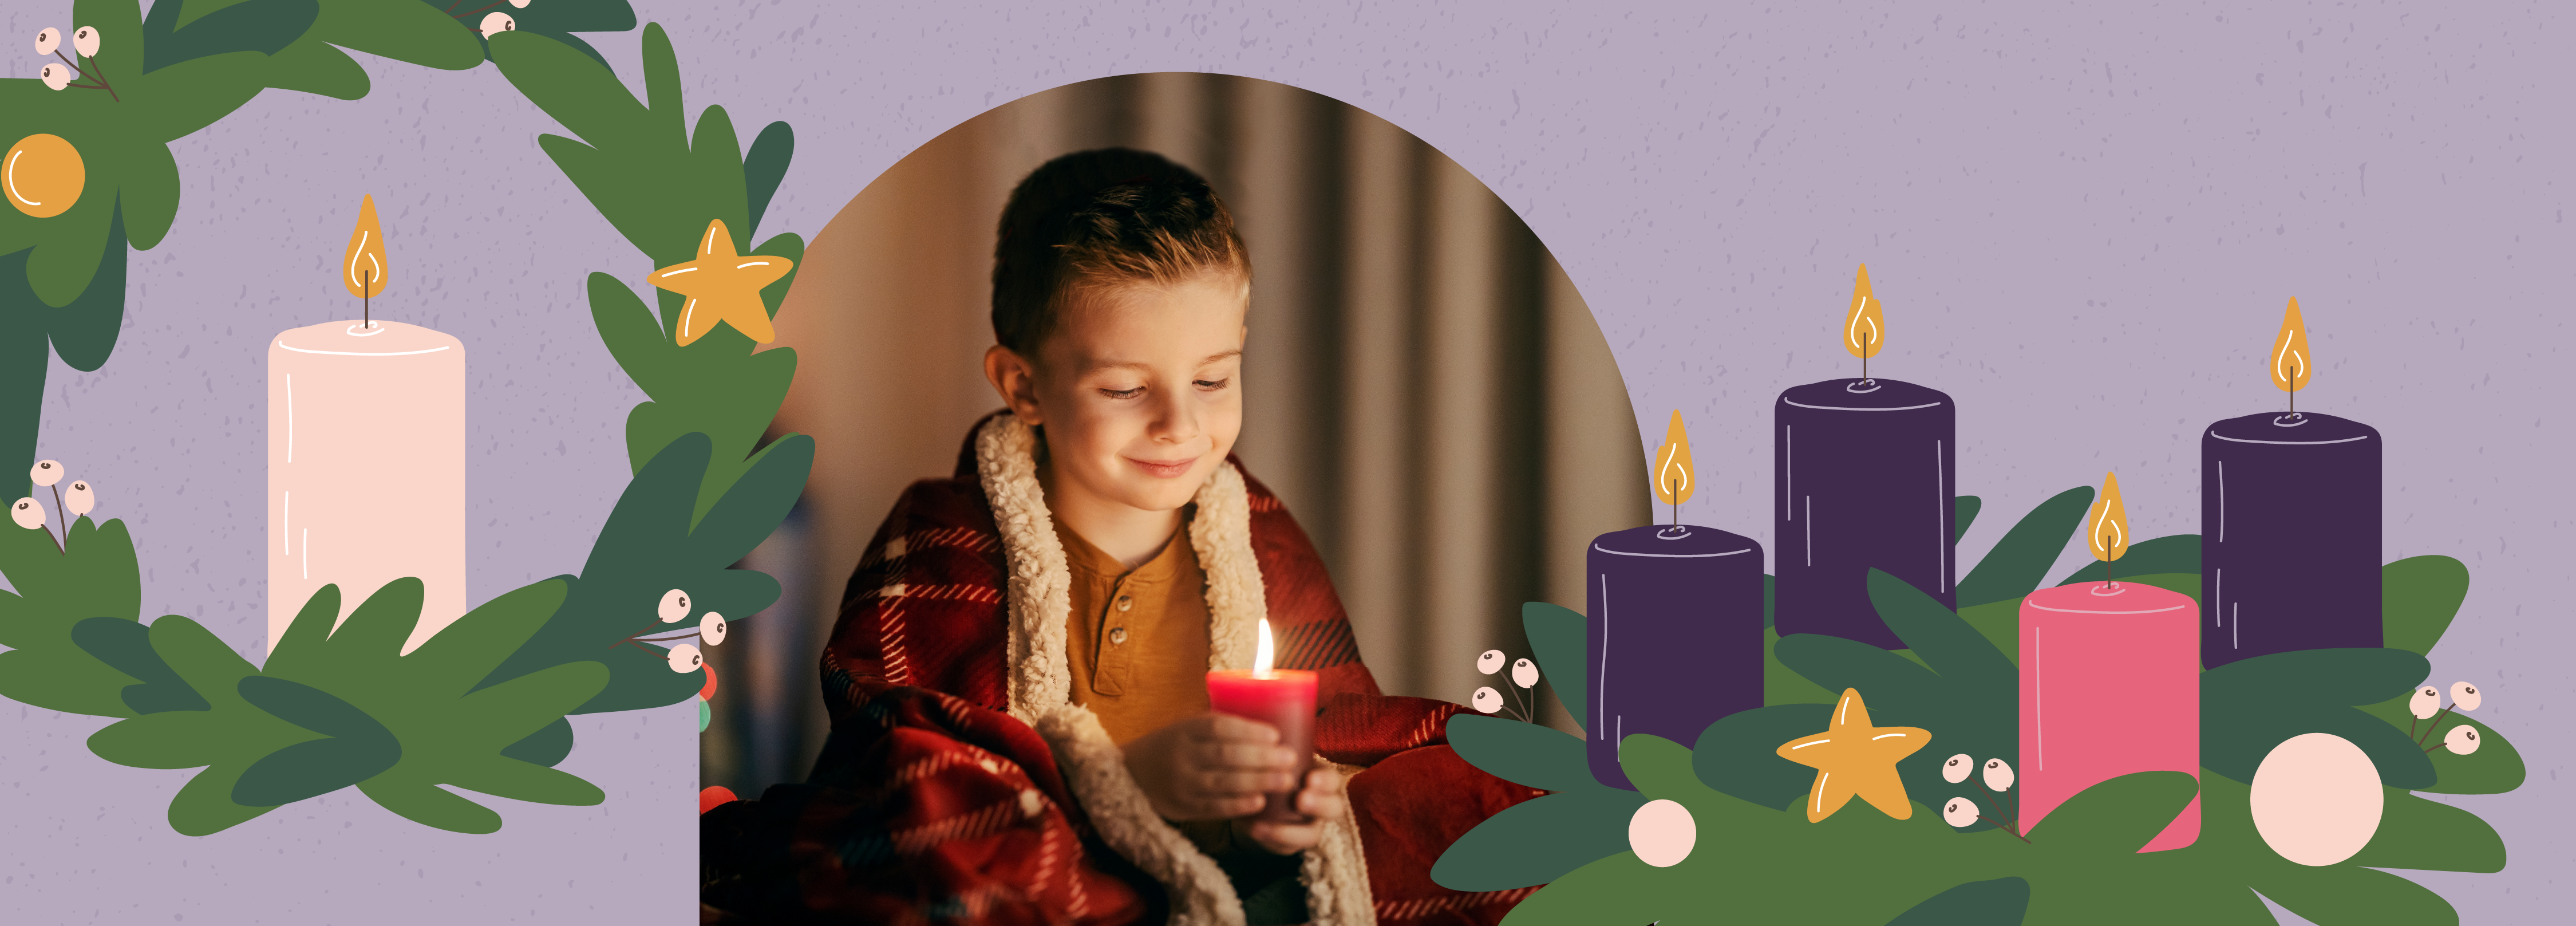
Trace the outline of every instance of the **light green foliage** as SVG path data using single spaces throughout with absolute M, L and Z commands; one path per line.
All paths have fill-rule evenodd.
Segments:
M 73 627 L 86 618 L 104 617 L 133 623 L 140 617 L 139 571 L 132 541 L 122 519 L 98 525 L 83 516 L 66 531 L 67 549 L 59 549 L 46 531 L 64 531 L 59 522 L 46 529 L 28 530 L 0 523 L 0 569 L 16 592 L 0 591 L 0 645 L 10 649 L 0 653 L 0 696 L 52 710 L 111 717 L 136 716 L 123 697 L 124 689 L 138 680 L 88 654 L 73 640 Z
M 784 174 L 794 141 L 784 123 L 773 123 L 760 134 L 747 160 L 723 107 L 706 108 L 690 134 L 675 53 L 665 32 L 655 23 L 643 35 L 644 100 L 638 101 L 608 69 L 568 46 L 540 36 L 508 33 L 492 41 L 493 58 L 512 83 L 577 137 L 542 135 L 539 144 L 621 234 L 658 268 L 691 260 L 710 221 L 721 220 L 739 247 L 753 241 L 760 216 Z M 715 456 L 698 493 L 693 517 L 700 517 L 759 459 L 754 450 L 794 374 L 795 355 L 785 348 L 753 354 L 750 338 L 724 324 L 683 349 L 669 333 L 684 300 L 662 291 L 658 316 L 615 276 L 595 273 L 590 282 L 591 306 L 604 343 L 651 399 L 631 412 L 626 429 L 630 463 L 637 471 L 682 433 L 705 433 L 715 441 Z M 747 252 L 803 260 L 803 238 L 780 234 Z M 762 291 L 767 310 L 774 316 L 794 278 L 793 272 Z

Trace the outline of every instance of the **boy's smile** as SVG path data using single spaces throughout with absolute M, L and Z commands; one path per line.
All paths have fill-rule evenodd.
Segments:
M 1240 431 L 1242 411 L 1241 355 L 1250 287 L 1238 276 L 1220 270 L 1168 286 L 1139 283 L 1073 293 L 1033 364 L 999 345 L 987 357 L 987 374 L 1018 416 L 1043 430 L 1047 456 L 1040 472 L 1051 510 L 1074 531 L 1119 559 L 1140 562 L 1159 549 L 1179 524 L 1179 512 L 1230 451 Z

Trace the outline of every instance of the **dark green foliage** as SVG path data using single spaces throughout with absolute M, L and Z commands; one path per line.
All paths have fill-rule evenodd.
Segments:
M 537 765 L 551 767 L 557 765 L 567 757 L 575 744 L 573 732 L 567 720 L 559 717 L 544 727 L 501 751 L 504 756 Z
M 1795 633 L 1780 639 L 1774 651 L 1782 664 L 1835 695 L 1848 688 L 1860 692 L 1876 725 L 1921 727 L 1933 733 L 1932 743 L 1897 764 L 1910 796 L 1932 805 L 1952 796 L 1980 796 L 1971 786 L 1949 784 L 1940 777 L 1941 763 L 1950 755 L 1964 752 L 1980 762 L 1996 757 L 2018 766 L 2018 673 L 2014 665 L 1973 627 L 1910 584 L 1873 568 L 1868 574 L 1870 596 L 1883 621 L 1919 660 L 1839 637 Z M 1773 741 L 1772 745 L 1825 729 L 1820 726 Z
M 794 149 L 794 132 L 787 122 L 773 121 L 763 128 L 744 157 L 743 167 L 747 192 L 748 224 L 741 233 L 745 240 L 756 239 L 758 226 L 788 168 Z M 771 300 L 773 314 L 777 303 Z
M 1817 770 L 1783 759 L 1773 750 L 1738 748 L 1739 744 L 1784 743 L 1828 729 L 1833 706 L 1822 703 L 1779 704 L 1735 713 L 1715 721 L 1703 732 L 1692 754 L 1693 772 L 1709 787 L 1743 801 L 1779 810 L 1793 806 L 1809 794 Z
M 1961 608 L 2021 598 L 2035 590 L 2079 526 L 2094 497 L 2094 489 L 2088 486 L 2069 489 L 2043 502 L 2008 531 L 1970 573 L 1958 583 L 1956 600 Z
M 675 439 L 637 475 L 612 511 L 579 579 L 561 579 L 571 590 L 560 612 L 476 687 L 493 686 L 567 662 L 601 662 L 610 670 L 612 682 L 572 713 L 626 710 L 672 704 L 688 698 L 704 685 L 704 669 L 683 674 L 671 671 L 661 646 L 623 642 L 630 637 L 673 626 L 658 623 L 655 611 L 663 594 L 674 587 L 688 592 L 694 609 L 682 627 L 691 627 L 707 611 L 748 617 L 777 600 L 781 586 L 767 574 L 730 568 L 780 523 L 802 489 L 812 458 L 812 439 L 799 436 L 780 440 L 692 529 L 689 507 L 708 464 L 710 441 L 700 433 Z
M 2031 889 L 2028 881 L 2017 876 L 1962 884 L 1938 894 L 1891 920 L 1887 926 L 2014 926 L 2023 922 L 2030 900 Z
M 488 11 L 507 13 L 516 23 L 515 33 L 547 36 L 606 66 L 605 58 L 573 32 L 620 32 L 634 28 L 637 21 L 628 0 L 546 0 L 516 8 L 483 0 L 419 0 L 441 10 L 454 9 L 454 23 L 469 35 L 487 41 L 476 29 Z
M 241 0 L 202 12 L 215 5 L 199 0 L 185 3 L 174 0 L 153 3 L 140 24 L 144 51 L 142 72 L 147 75 L 170 65 L 215 55 L 244 51 L 273 55 L 303 36 L 319 15 L 321 5 L 315 0 Z M 181 29 L 182 8 L 187 8 L 189 22 Z
M 174 710 L 205 711 L 213 707 L 200 696 L 150 647 L 148 627 L 134 620 L 112 617 L 93 617 L 74 623 L 70 637 L 76 646 L 107 666 L 140 681 L 125 687 L 120 694 L 121 699 L 137 716 Z
M 232 800 L 244 806 L 277 806 L 328 793 L 373 777 L 398 763 L 402 750 L 394 734 L 366 713 L 327 692 L 284 679 L 252 674 L 241 679 L 236 688 L 243 700 L 297 726 L 326 736 L 289 745 L 251 764 L 235 784 Z
M 2202 766 L 2237 780 L 2249 783 L 2262 760 L 2279 743 L 2303 733 L 2325 732 L 2347 739 L 2371 757 L 2385 785 L 2418 790 L 2436 783 L 2432 763 L 2403 731 L 2356 708 L 2403 696 L 2430 672 L 2424 656 L 2402 650 L 2367 648 L 2292 651 L 2241 660 L 2203 672 L 2201 702 Z
M 75 642 L 73 628 L 86 619 L 101 617 L 132 623 L 140 616 L 139 568 L 125 522 L 113 519 L 100 526 L 83 517 L 66 532 L 58 522 L 43 530 L 23 530 L 12 524 L 0 524 L 0 569 L 16 592 L 0 591 L 0 646 L 10 647 L 0 654 L 0 695 L 46 709 L 110 717 L 132 717 L 136 713 L 123 694 L 140 680 L 101 661 Z M 59 550 L 50 532 L 61 532 L 69 550 Z
M 499 814 L 438 786 L 445 785 L 519 800 L 570 805 L 598 804 L 605 797 L 595 786 L 570 774 L 504 755 L 502 751 L 553 723 L 609 685 L 609 670 L 596 661 L 566 661 L 497 685 L 479 685 L 507 655 L 520 649 L 566 603 L 567 583 L 559 578 L 522 587 L 476 608 L 408 654 L 399 653 L 420 618 L 422 588 L 417 579 L 399 579 L 376 591 L 333 631 L 327 612 L 309 608 L 282 636 L 264 674 L 304 684 L 343 700 L 388 729 L 400 744 L 399 762 L 354 784 L 381 806 L 422 824 L 459 832 L 489 833 L 502 827 Z M 333 734 L 351 737 L 354 721 Z
M 1953 542 L 1964 536 L 1981 511 L 1982 501 L 1979 496 L 1954 496 L 1954 529 Z

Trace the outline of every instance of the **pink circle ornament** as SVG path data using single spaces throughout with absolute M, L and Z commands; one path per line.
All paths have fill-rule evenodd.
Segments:
M 2288 739 L 2273 749 L 2258 766 L 2251 784 L 2249 807 L 2255 827 L 2268 846 L 2288 861 L 2310 866 L 2335 865 L 2352 857 L 2371 841 L 2380 824 L 2385 806 L 2380 774 L 2366 753 L 2346 739 L 2327 733 L 2308 733 Z
M 1687 808 L 1672 799 L 1658 799 L 1642 805 L 1632 816 L 1628 831 L 1630 847 L 1641 861 L 1658 868 L 1669 868 L 1688 858 L 1695 845 L 1697 833 L 1695 821 Z

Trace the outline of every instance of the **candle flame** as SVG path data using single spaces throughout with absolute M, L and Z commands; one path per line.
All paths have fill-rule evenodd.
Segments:
M 1695 488 L 1691 455 L 1681 412 L 1674 410 L 1664 440 L 1655 453 L 1653 474 L 1656 497 L 1665 503 L 1676 505 L 1689 500 Z
M 1859 267 L 1853 297 L 1842 334 L 1844 346 L 1853 356 L 1866 359 L 1874 356 L 1882 350 L 1885 341 L 1882 305 L 1874 296 L 1865 263 Z
M 2309 349 L 2303 321 L 2297 301 L 2293 298 L 2289 300 L 2281 328 L 2269 355 L 2269 374 L 2276 388 L 2293 392 L 2300 390 L 2309 382 L 2310 370 Z
M 1274 659 L 1274 647 L 1272 635 L 1268 621 L 1264 618 L 1258 622 L 1258 641 L 1253 671 L 1257 673 L 1265 673 L 1271 671 Z
M 363 197 L 358 220 L 350 238 L 343 267 L 343 283 L 350 295 L 363 299 L 382 294 L 387 277 L 385 240 L 371 197 Z
M 2097 560 L 2108 562 L 2122 558 L 2129 546 L 2124 502 L 2114 473 L 2107 473 L 2099 499 L 2088 514 L 2086 521 L 2089 553 Z

